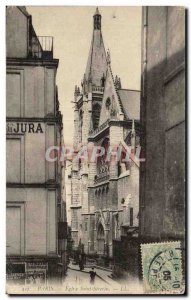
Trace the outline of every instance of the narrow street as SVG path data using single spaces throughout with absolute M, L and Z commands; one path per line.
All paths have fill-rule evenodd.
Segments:
M 96 273 L 96 275 L 95 280 L 93 285 L 91 285 L 90 280 L 90 276 L 89 272 L 91 271 L 91 267 L 85 267 L 83 271 L 79 271 L 79 266 L 77 265 L 70 264 L 67 273 L 67 275 L 64 281 L 63 280 L 63 285 L 66 286 L 68 285 L 71 286 L 71 284 L 76 286 L 80 286 L 86 287 L 90 286 L 99 287 L 104 287 L 109 289 L 114 288 L 118 289 L 120 288 L 120 284 L 119 284 L 108 276 L 111 276 L 111 271 L 99 269 L 100 268 L 93 268 Z
M 64 279 L 64 284 L 71 284 L 69 283 L 80 285 L 89 285 L 90 283 L 90 276 L 88 272 L 81 271 L 70 269 L 68 269 L 67 275 L 65 281 Z M 96 276 L 95 281 L 96 286 L 98 284 L 103 283 L 103 282 L 100 278 Z
M 79 266 L 77 265 L 70 264 L 68 269 L 67 274 L 63 282 L 63 287 L 67 293 L 75 294 L 75 292 L 87 294 L 86 293 L 90 292 L 95 291 L 106 293 L 112 293 L 117 294 L 119 293 L 124 294 L 129 293 L 131 294 L 135 292 L 139 294 L 142 293 L 142 286 L 138 280 L 129 278 L 128 283 L 127 280 L 116 281 L 111 278 L 111 271 L 100 269 L 95 267 L 94 270 L 96 274 L 94 285 L 90 283 L 90 277 L 89 272 L 91 269 L 91 267 L 85 267 L 83 271 L 79 271 Z

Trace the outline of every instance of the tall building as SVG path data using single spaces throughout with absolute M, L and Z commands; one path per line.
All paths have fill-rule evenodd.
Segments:
M 49 282 L 54 278 L 61 278 L 66 268 L 66 248 L 67 228 L 64 198 L 62 190 L 62 179 L 64 175 L 64 169 L 58 161 L 50 162 L 45 157 L 46 150 L 51 146 L 62 146 L 63 134 L 62 116 L 59 110 L 59 105 L 57 89 L 55 81 L 59 61 L 53 57 L 53 37 L 37 37 L 32 24 L 32 17 L 27 12 L 25 7 L 7 6 L 6 11 L 6 47 L 7 95 L 6 100 L 7 132 L 6 136 L 7 158 L 7 219 L 7 277 L 8 283 L 31 283 L 38 279 L 42 283 Z
M 143 15 L 142 34 L 143 38 L 142 49 L 142 77 L 141 110 L 141 123 L 142 127 L 141 144 L 144 154 L 145 162 L 141 163 L 140 174 L 140 235 L 142 239 L 148 242 L 181 240 L 184 243 L 185 231 L 185 9 L 182 7 L 143 7 Z
M 72 192 L 71 185 L 72 181 L 71 180 L 71 175 L 72 161 L 71 159 L 67 159 L 65 162 L 65 188 L 66 204 L 67 218 L 67 222 L 69 227 L 71 224 L 71 190 Z
M 71 228 L 72 236 L 74 243 L 74 249 L 84 252 L 89 255 L 96 255 L 101 258 L 100 262 L 109 265 L 113 264 L 119 248 L 124 245 L 123 240 L 129 237 L 138 237 L 139 186 L 139 164 L 134 155 L 139 142 L 140 95 L 139 91 L 124 89 L 121 86 L 121 80 L 117 75 L 114 79 L 111 67 L 111 60 L 109 52 L 106 54 L 104 46 L 101 28 L 101 16 L 97 8 L 93 18 L 93 35 L 85 73 L 82 82 L 82 89 L 76 86 L 75 89 L 74 132 L 74 146 L 77 157 L 85 144 L 88 145 L 88 152 L 94 151 L 95 147 L 103 147 L 105 154 L 94 160 L 87 160 L 82 158 L 73 160 L 72 172 L 72 182 L 71 213 L 72 219 Z M 106 161 L 106 155 L 111 149 L 116 150 L 122 149 L 122 153 L 131 153 L 129 161 L 125 161 L 112 159 L 116 156 L 111 154 L 110 160 Z M 121 264 L 120 256 L 117 263 Z

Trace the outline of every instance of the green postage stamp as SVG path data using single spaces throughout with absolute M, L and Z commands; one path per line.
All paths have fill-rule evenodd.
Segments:
M 142 244 L 141 247 L 142 267 L 143 275 L 143 280 L 145 292 L 152 293 L 171 293 L 180 294 L 184 293 L 184 288 L 182 272 L 181 248 L 180 242 L 178 241 L 176 242 L 153 243 L 147 244 Z

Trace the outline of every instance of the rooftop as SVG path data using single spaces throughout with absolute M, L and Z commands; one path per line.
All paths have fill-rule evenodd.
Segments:
M 140 91 L 136 90 L 123 89 L 119 89 L 118 92 L 123 108 L 125 115 L 127 119 L 132 119 L 139 120 L 140 118 Z

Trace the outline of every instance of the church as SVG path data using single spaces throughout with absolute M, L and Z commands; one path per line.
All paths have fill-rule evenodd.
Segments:
M 71 231 L 73 242 L 73 249 L 80 251 L 91 257 L 96 257 L 98 264 L 109 267 L 120 266 L 122 260 L 124 266 L 129 265 L 127 252 L 128 253 L 132 264 L 136 265 L 135 256 L 136 241 L 138 237 L 139 215 L 139 161 L 135 154 L 139 148 L 140 132 L 140 91 L 122 88 L 121 79 L 112 73 L 110 52 L 105 50 L 101 28 L 101 15 L 97 7 L 93 20 L 93 34 L 87 64 L 80 88 L 76 85 L 74 95 L 74 147 L 76 155 L 84 145 L 88 145 L 89 148 L 100 147 L 105 150 L 103 156 L 99 155 L 95 160 L 88 161 L 81 159 L 77 160 L 73 160 L 71 175 Z M 115 151 L 121 150 L 122 155 L 120 159 L 116 159 Z M 112 149 L 109 162 L 106 159 L 106 153 Z M 127 153 L 131 154 L 125 159 Z

